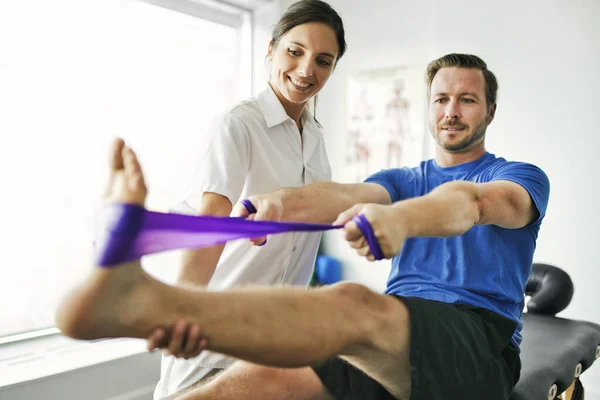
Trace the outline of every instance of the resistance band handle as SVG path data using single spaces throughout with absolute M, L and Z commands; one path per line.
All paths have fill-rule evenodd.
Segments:
M 257 212 L 257 210 L 251 202 L 251 201 L 247 199 L 243 199 L 242 201 L 241 199 L 242 206 L 243 204 L 249 214 L 256 214 Z M 257 246 L 261 247 L 263 246 L 267 243 L 267 239 L 265 237 L 265 241 Z
M 376 260 L 382 260 L 384 257 L 382 250 L 376 236 L 375 235 L 371 225 L 366 217 L 362 214 L 358 214 L 352 219 L 356 224 L 359 229 L 363 235 L 368 244 L 372 254 Z
M 249 214 L 253 214 L 257 213 L 257 210 L 251 202 L 247 199 L 242 199 L 244 200 L 241 200 L 242 205 L 244 205 Z

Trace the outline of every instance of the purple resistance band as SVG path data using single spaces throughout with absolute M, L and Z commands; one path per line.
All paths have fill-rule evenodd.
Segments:
M 341 228 L 341 225 L 318 224 L 293 222 L 252 221 L 240 218 L 205 216 L 194 216 L 179 214 L 151 212 L 138 205 L 116 203 L 106 206 L 104 218 L 106 222 L 105 237 L 98 241 L 96 265 L 107 267 L 141 258 L 141 256 L 174 249 L 206 247 L 224 243 L 230 240 L 263 237 L 268 235 L 293 231 L 315 232 Z M 367 240 L 375 257 L 377 257 L 373 249 L 375 245 L 381 255 L 379 245 L 367 220 L 363 215 L 353 218 Z M 251 203 L 242 203 L 252 212 L 248 204 L 253 207 Z
M 384 256 L 379 243 L 370 223 L 366 217 L 362 214 L 359 214 L 355 216 L 354 215 L 353 220 L 363 235 L 369 246 L 372 254 L 376 260 L 380 260 L 384 258 Z

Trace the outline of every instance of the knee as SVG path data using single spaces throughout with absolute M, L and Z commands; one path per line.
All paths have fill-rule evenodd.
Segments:
M 395 298 L 372 290 L 363 285 L 350 282 L 341 282 L 330 286 L 330 290 L 343 301 L 350 303 L 354 306 L 376 314 L 385 314 L 397 309 L 396 305 L 399 301 Z
M 396 346 L 394 342 L 398 343 L 403 342 L 408 338 L 410 324 L 409 313 L 404 303 L 394 296 L 385 295 L 374 291 L 362 285 L 348 282 L 342 282 L 328 287 L 340 301 L 348 305 L 350 311 L 354 317 L 353 323 L 362 328 L 362 334 L 370 346 L 382 349 Z
M 351 303 L 355 306 L 359 307 L 363 306 L 367 308 L 382 306 L 383 305 L 381 300 L 382 294 L 375 292 L 361 284 L 349 282 L 339 282 L 327 288 L 342 301 Z
M 406 308 L 397 298 L 379 293 L 359 284 L 348 282 L 343 282 L 333 285 L 329 288 L 340 301 L 348 304 L 355 316 L 363 321 L 368 322 L 370 327 L 377 330 L 381 329 L 385 324 L 393 324 L 397 326 L 396 322 L 408 315 Z

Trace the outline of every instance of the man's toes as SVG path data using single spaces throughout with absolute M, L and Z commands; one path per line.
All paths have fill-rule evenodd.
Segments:
M 135 154 L 129 147 L 125 146 L 122 150 L 122 156 L 124 167 L 124 174 L 125 184 L 127 188 L 127 192 L 129 193 L 128 197 L 125 201 L 136 203 L 144 201 L 147 191 L 142 171 Z
M 109 199 L 113 194 L 116 176 L 118 175 L 119 171 L 122 171 L 124 167 L 123 160 L 123 150 L 125 147 L 125 143 L 123 139 L 119 138 L 114 138 L 109 155 L 109 165 L 110 171 L 106 188 L 104 194 L 104 199 Z
M 138 173 L 141 174 L 141 167 L 138 161 L 135 153 L 128 147 L 123 147 L 123 157 L 124 167 L 126 172 L 130 177 Z
M 115 171 L 124 168 L 122 154 L 125 144 L 124 140 L 120 138 L 115 138 L 112 145 L 110 154 L 109 163 L 111 170 Z

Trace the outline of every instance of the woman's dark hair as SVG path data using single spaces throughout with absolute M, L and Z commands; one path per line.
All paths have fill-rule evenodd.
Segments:
M 293 4 L 287 9 L 273 29 L 271 43 L 273 47 L 276 47 L 281 37 L 296 26 L 312 22 L 317 22 L 325 24 L 329 26 L 334 30 L 339 47 L 339 51 L 336 59 L 336 63 L 342 57 L 345 52 L 347 47 L 345 39 L 345 33 L 342 20 L 336 11 L 328 4 L 319 0 L 302 0 Z

